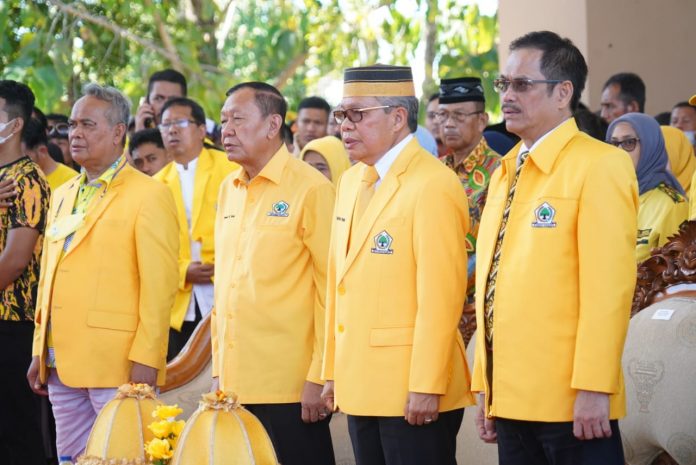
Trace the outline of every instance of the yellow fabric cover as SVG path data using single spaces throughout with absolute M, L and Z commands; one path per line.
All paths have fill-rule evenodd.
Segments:
M 656 247 L 661 247 L 667 242 L 669 237 L 677 233 L 682 222 L 687 220 L 689 206 L 686 198 L 670 187 L 661 185 L 640 195 L 639 200 L 640 204 L 637 221 L 638 230 L 636 246 L 636 258 L 639 263 L 649 258 L 651 250 Z
M 207 404 L 204 399 L 199 408 L 188 420 L 180 438 L 170 465 L 279 465 L 270 438 L 259 420 L 251 413 L 235 402 L 224 406 L 217 403 Z M 205 399 L 215 394 L 203 395 Z
M 155 397 L 151 387 L 145 386 L 149 393 L 144 395 L 132 394 L 127 394 L 123 391 L 133 387 L 127 385 L 121 387 L 115 398 L 107 403 L 98 415 L 88 439 L 84 455 L 77 461 L 78 465 L 107 464 L 114 460 L 118 463 L 148 463 L 144 447 L 145 443 L 153 439 L 154 435 L 147 427 L 153 420 L 152 413 L 160 403 Z
M 209 149 L 204 147 L 199 155 L 194 180 L 193 210 L 191 214 L 192 226 L 188 224 L 179 175 L 174 160 L 162 168 L 153 178 L 165 184 L 171 191 L 175 202 L 179 228 L 179 246 L 178 267 L 179 273 L 178 288 L 171 313 L 170 326 L 180 332 L 189 305 L 193 288 L 191 283 L 186 282 L 186 273 L 191 261 L 191 240 L 201 242 L 201 262 L 206 263 L 214 263 L 214 231 L 217 197 L 220 185 L 227 175 L 239 168 L 238 164 L 229 161 L 225 153 L 214 149 Z
M 671 168 L 672 172 L 684 189 L 684 192 L 688 192 L 692 184 L 691 179 L 696 171 L 696 157 L 694 157 L 694 148 L 682 130 L 668 126 L 659 126 L 662 131 L 662 135 L 665 139 L 665 147 Z
M 305 154 L 309 151 L 314 151 L 323 156 L 329 166 L 333 184 L 336 185 L 340 177 L 345 171 L 351 167 L 350 160 L 341 140 L 333 136 L 326 136 L 321 138 L 310 141 L 302 150 L 300 154 L 300 159 L 304 160 Z

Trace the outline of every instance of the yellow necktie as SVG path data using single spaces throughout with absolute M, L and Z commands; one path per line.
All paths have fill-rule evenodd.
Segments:
M 351 235 L 353 235 L 362 216 L 375 192 L 375 184 L 379 179 L 379 175 L 375 167 L 367 165 L 364 170 L 360 188 L 356 202 L 351 225 Z
M 513 199 L 515 194 L 517 182 L 523 166 L 530 152 L 525 150 L 520 156 L 518 165 L 508 193 L 496 243 L 493 257 L 486 284 L 486 291 L 484 297 L 484 316 L 486 343 L 489 349 L 492 349 L 494 301 L 496 281 L 499 267 L 502 246 L 504 237 Z

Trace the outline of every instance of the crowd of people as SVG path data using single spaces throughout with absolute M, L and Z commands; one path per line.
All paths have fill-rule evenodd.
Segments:
M 287 102 L 277 88 L 262 82 L 240 82 L 221 96 L 219 125 L 187 93 L 186 77 L 171 69 L 150 76 L 146 98 L 130 118 L 130 101 L 116 88 L 89 83 L 68 115 L 42 114 L 26 84 L 0 80 L 0 364 L 5 375 L 0 394 L 0 447 L 8 464 L 45 464 L 53 440 L 59 457 L 79 458 L 98 413 L 123 382 L 164 384 L 167 362 L 178 355 L 201 320 L 211 317 L 213 390 L 231 391 L 265 425 L 281 464 L 335 464 L 329 421 L 337 408 L 346 414 L 355 458 L 358 465 L 455 464 L 456 439 L 465 407 L 475 406 L 477 431 L 484 442 L 497 442 L 501 464 L 624 464 L 618 419 L 626 415 L 621 360 L 638 264 L 696 212 L 688 206 L 696 188 L 696 101 L 676 103 L 667 120 L 644 115 L 646 89 L 639 75 L 623 72 L 607 79 L 597 113 L 579 103 L 589 69 L 574 43 L 546 30 L 525 35 L 511 42 L 509 57 L 494 84 L 501 97 L 503 124 L 490 124 L 482 81 L 473 75 L 444 79 L 425 105 L 425 128 L 418 126 L 419 107 L 410 67 L 377 65 L 345 69 L 342 101 L 334 108 L 317 95 L 301 100 L 295 121 L 287 121 Z M 471 375 L 458 325 L 464 304 L 475 302 L 478 332 Z

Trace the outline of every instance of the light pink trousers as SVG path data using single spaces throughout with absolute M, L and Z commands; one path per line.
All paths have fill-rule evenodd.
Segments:
M 60 380 L 56 369 L 52 369 L 47 382 L 50 401 L 55 419 L 56 429 L 56 443 L 58 456 L 70 456 L 75 460 L 84 452 L 90 432 L 98 414 L 104 405 L 115 396 L 117 388 L 73 388 L 64 385 Z

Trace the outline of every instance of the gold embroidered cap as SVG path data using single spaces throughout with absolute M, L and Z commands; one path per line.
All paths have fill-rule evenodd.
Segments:
M 415 96 L 415 91 L 412 72 L 410 67 L 376 64 L 371 66 L 347 68 L 344 72 L 344 80 L 343 97 L 411 97 Z

